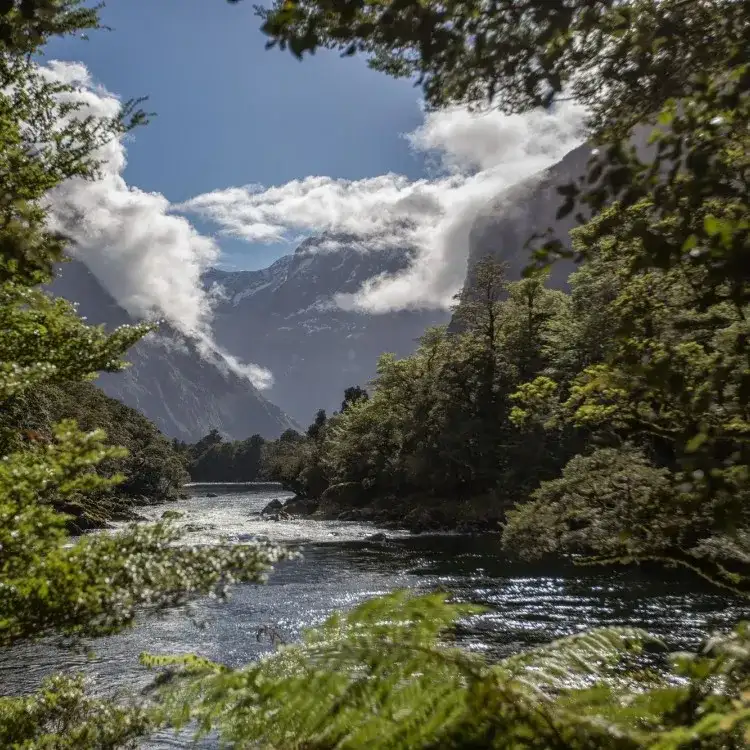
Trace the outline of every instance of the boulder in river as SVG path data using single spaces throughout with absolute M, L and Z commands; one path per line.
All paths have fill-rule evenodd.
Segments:
M 276 498 L 271 501 L 265 506 L 261 512 L 262 515 L 271 514 L 278 514 L 282 509 L 284 505 L 280 499 Z
M 292 515 L 300 515 L 305 516 L 312 515 L 318 508 L 318 501 L 314 499 L 298 496 L 287 500 L 283 507 L 284 511 Z
M 217 493 L 209 492 L 204 496 L 207 498 L 214 498 L 218 497 L 218 494 Z

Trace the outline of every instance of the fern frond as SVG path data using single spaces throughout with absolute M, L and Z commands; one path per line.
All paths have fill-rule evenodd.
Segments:
M 178 728 L 195 719 L 201 734 L 217 729 L 224 741 L 235 748 L 325 748 L 389 750 L 462 747 L 550 749 L 576 746 L 576 737 L 600 743 L 591 745 L 628 749 L 638 747 L 631 736 L 617 724 L 559 707 L 541 690 L 539 677 L 528 677 L 535 667 L 556 673 L 554 685 L 561 686 L 563 664 L 574 664 L 582 674 L 586 663 L 613 661 L 616 648 L 641 636 L 640 631 L 609 631 L 575 638 L 507 660 L 501 667 L 490 667 L 478 656 L 446 646 L 445 633 L 461 618 L 479 611 L 476 607 L 451 604 L 443 593 L 419 597 L 403 591 L 364 603 L 348 613 L 333 615 L 319 628 L 307 632 L 301 644 L 286 646 L 244 670 L 231 670 L 198 660 L 185 661 L 181 676 L 159 687 L 167 722 Z M 180 662 L 151 659 L 151 665 L 177 666 Z M 561 649 L 565 655 L 555 658 L 554 650 Z
M 641 654 L 645 643 L 664 647 L 663 643 L 642 629 L 623 627 L 609 627 L 596 629 L 566 637 L 507 658 L 497 668 L 500 674 L 507 680 L 516 682 L 536 696 L 551 698 L 563 690 L 584 689 L 595 683 L 612 687 L 632 687 L 633 676 L 626 678 L 622 669 L 625 659 Z

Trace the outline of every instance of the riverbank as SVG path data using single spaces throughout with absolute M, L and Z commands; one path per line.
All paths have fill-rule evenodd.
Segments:
M 461 624 L 456 633 L 457 644 L 492 661 L 594 627 L 642 627 L 663 639 L 671 650 L 692 650 L 713 631 L 727 629 L 746 614 L 745 602 L 734 598 L 681 571 L 652 567 L 580 568 L 562 560 L 530 562 L 507 559 L 495 534 L 415 534 L 386 531 L 387 540 L 373 540 L 383 527 L 363 522 L 318 520 L 309 516 L 273 522 L 260 513 L 276 497 L 283 503 L 291 496 L 279 487 L 216 492 L 217 486 L 190 487 L 190 497 L 177 504 L 137 508 L 150 521 L 157 521 L 166 510 L 179 510 L 185 545 L 243 544 L 262 538 L 302 550 L 301 557 L 277 564 L 263 587 L 251 584 L 236 586 L 227 602 L 204 597 L 189 606 L 166 610 L 157 617 L 141 617 L 133 629 L 121 635 L 96 639 L 93 656 L 88 649 L 68 650 L 33 641 L 5 651 L 0 658 L 0 680 L 6 693 L 21 693 L 37 688 L 42 678 L 56 671 L 84 672 L 100 689 L 136 696 L 155 676 L 139 665 L 139 653 L 194 653 L 229 666 L 245 665 L 274 649 L 270 639 L 257 637 L 272 628 L 288 643 L 294 643 L 306 628 L 320 624 L 332 612 L 346 610 L 363 601 L 400 588 L 423 592 L 439 589 L 450 593 L 458 601 L 483 606 L 483 612 Z M 166 730 L 142 745 L 144 750 L 172 750 L 190 745 Z
M 359 484 L 342 484 L 329 487 L 318 500 L 296 496 L 269 509 L 270 513 L 284 515 L 291 518 L 309 517 L 313 519 L 333 521 L 353 521 L 371 523 L 382 527 L 404 529 L 417 533 L 454 532 L 471 533 L 475 532 L 488 533 L 499 532 L 504 519 L 506 507 L 493 497 L 483 496 L 467 499 L 432 497 L 409 495 L 401 497 L 392 496 L 368 497 Z

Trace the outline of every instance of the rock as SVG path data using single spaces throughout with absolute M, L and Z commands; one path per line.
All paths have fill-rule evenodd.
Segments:
M 109 518 L 113 521 L 130 522 L 141 522 L 148 521 L 148 518 L 131 510 L 124 509 L 122 510 L 117 510 L 112 512 Z
M 63 502 L 55 504 L 55 509 L 59 512 L 63 513 L 68 516 L 66 523 L 67 530 L 73 535 L 78 535 L 89 531 L 111 527 L 104 518 L 95 518 L 88 515 L 83 507 L 74 503 Z
M 187 523 L 183 528 L 184 531 L 189 533 L 192 532 L 197 532 L 206 530 L 207 528 L 206 526 L 199 524 L 191 523 Z
M 214 498 L 218 497 L 218 494 L 217 493 L 209 492 L 204 496 L 207 498 Z
M 283 506 L 284 511 L 291 515 L 311 515 L 317 511 L 318 507 L 318 500 L 297 496 L 286 501 Z
M 387 534 L 380 532 L 365 537 L 365 541 L 379 542 L 383 542 L 387 541 Z
M 271 514 L 275 513 L 278 514 L 284 506 L 281 500 L 277 498 L 271 501 L 265 506 L 261 512 L 261 515 Z

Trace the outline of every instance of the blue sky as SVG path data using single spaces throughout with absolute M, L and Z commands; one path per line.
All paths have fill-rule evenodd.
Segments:
M 424 113 L 418 88 L 369 70 L 362 60 L 323 52 L 300 63 L 289 54 L 267 49 L 249 0 L 231 6 L 224 0 L 110 0 L 101 19 L 114 30 L 93 34 L 89 42 L 72 39 L 55 42 L 47 50 L 48 58 L 69 62 L 46 67 L 46 74 L 76 86 L 85 114 L 112 116 L 118 101 L 92 86 L 91 77 L 121 99 L 149 95 L 148 108 L 158 113 L 153 122 L 125 141 L 112 141 L 102 150 L 103 174 L 96 182 L 67 181 L 51 194 L 50 216 L 72 237 L 71 253 L 86 264 L 118 302 L 136 317 L 160 314 L 184 332 L 209 338 L 214 299 L 202 286 L 203 273 L 210 265 L 249 269 L 264 268 L 280 255 L 292 252 L 303 237 L 327 232 L 359 238 L 346 247 L 366 254 L 386 245 L 413 249 L 410 266 L 395 275 L 376 274 L 351 295 L 332 290 L 325 303 L 375 314 L 395 310 L 448 306 L 464 281 L 474 223 L 508 188 L 541 172 L 580 142 L 581 108 L 570 102 L 549 111 L 510 115 L 491 108 L 478 115 L 462 106 Z
M 422 122 L 418 91 L 407 81 L 396 81 L 368 69 L 361 59 L 342 59 L 336 54 L 321 52 L 301 63 L 287 53 L 266 49 L 250 0 L 232 6 L 224 0 L 108 0 L 101 20 L 114 30 L 93 33 L 89 41 L 69 39 L 52 43 L 47 50 L 48 57 L 85 63 L 97 81 L 124 99 L 148 95 L 147 108 L 158 114 L 128 145 L 126 179 L 132 185 L 164 194 L 173 203 L 213 190 L 255 182 L 269 187 L 314 174 L 355 180 L 395 172 L 412 179 L 422 176 L 424 164 L 400 134 L 411 131 Z M 226 263 L 246 268 L 263 267 L 291 248 L 281 245 L 265 246 L 222 237 L 220 241 Z M 198 219 L 193 221 L 200 230 L 214 231 Z

